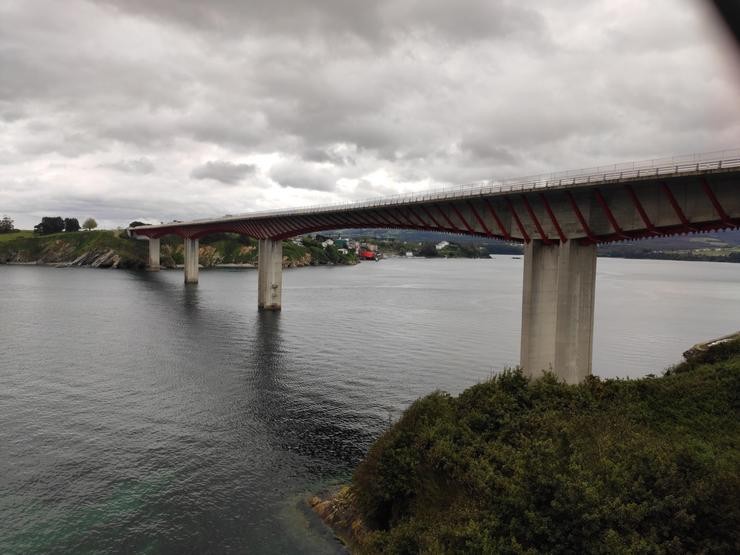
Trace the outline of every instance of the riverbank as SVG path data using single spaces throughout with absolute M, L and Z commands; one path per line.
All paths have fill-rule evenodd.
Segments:
M 650 552 L 734 552 L 740 540 L 740 510 L 736 501 L 740 496 L 740 416 L 737 395 L 740 390 L 740 334 L 688 350 L 685 361 L 666 371 L 661 377 L 650 376 L 636 380 L 601 380 L 595 377 L 578 386 L 566 386 L 549 377 L 530 382 L 518 372 L 507 372 L 468 389 L 455 398 L 440 391 L 416 401 L 391 428 L 378 439 L 356 469 L 350 485 L 311 499 L 309 504 L 355 553 Z
M 148 242 L 127 237 L 123 230 L 109 231 L 91 231 L 37 235 L 21 232 L 4 235 L 0 244 L 0 264 L 43 265 L 65 267 L 75 266 L 101 268 L 145 269 L 148 256 Z M 255 267 L 257 263 L 257 242 L 247 237 L 230 234 L 215 234 L 201 240 L 199 251 L 199 265 L 204 268 L 233 267 Z M 300 243 L 286 240 L 283 244 L 283 267 L 288 268 L 331 264 L 348 265 L 357 263 L 355 253 L 343 253 L 331 245 L 324 245 L 310 239 L 305 239 Z M 168 237 L 161 240 L 161 267 L 166 268 L 176 268 L 184 263 L 184 253 L 182 241 L 175 237 Z

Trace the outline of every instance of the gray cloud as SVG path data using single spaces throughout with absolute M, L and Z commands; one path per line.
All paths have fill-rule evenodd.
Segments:
M 740 134 L 739 75 L 734 73 L 709 20 L 694 0 L 658 0 L 637 5 L 616 0 L 581 2 L 458 0 L 317 0 L 309 3 L 296 0 L 64 0 L 6 0 L 0 9 L 0 205 L 23 226 L 35 223 L 34 197 L 48 210 L 68 197 L 84 199 L 84 209 L 100 221 L 183 218 L 203 215 L 359 198 L 494 177 L 506 177 L 682 153 L 735 147 Z M 204 178 L 239 187 L 202 187 Z
M 233 36 L 260 34 L 296 36 L 323 35 L 328 32 L 343 38 L 354 36 L 369 42 L 377 43 L 401 40 L 410 32 L 424 31 L 463 41 L 485 37 L 505 37 L 523 31 L 533 37 L 542 36 L 544 28 L 541 14 L 513 0 L 493 2 L 478 0 L 458 0 L 452 3 L 447 0 L 380 0 L 373 2 L 345 0 L 316 0 L 309 2 L 290 0 L 216 0 L 206 3 L 196 0 L 161 0 L 154 2 L 143 0 L 98 0 L 99 5 L 107 5 L 116 10 L 170 24 L 185 26 L 190 30 Z
M 226 184 L 236 184 L 248 175 L 254 174 L 256 170 L 255 165 L 245 164 L 238 164 L 226 161 L 209 161 L 191 170 L 191 178 L 200 180 L 205 179 L 211 179 L 219 181 Z
M 284 162 L 278 164 L 271 169 L 270 177 L 282 186 L 300 189 L 323 191 L 329 192 L 335 190 L 337 183 L 337 176 L 331 166 L 322 165 L 292 160 Z
M 147 158 L 135 159 L 121 160 L 113 163 L 103 164 L 99 167 L 109 168 L 126 173 L 139 174 L 149 174 L 154 172 L 156 168 L 153 162 Z

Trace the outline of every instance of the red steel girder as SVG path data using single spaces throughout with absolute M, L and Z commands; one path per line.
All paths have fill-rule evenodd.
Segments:
M 530 243 L 531 239 L 526 230 L 520 219 L 510 198 L 507 196 L 505 199 L 511 213 L 514 218 L 521 233 L 525 242 L 526 243 Z
M 384 222 L 384 226 L 393 228 L 398 226 L 389 218 L 385 215 L 382 210 L 377 210 L 376 209 L 375 214 L 380 221 Z
M 502 236 L 507 240 L 511 240 L 512 238 L 510 234 L 505 227 L 496 212 L 493 206 L 487 197 L 484 201 L 501 232 Z
M 520 195 L 522 200 L 529 215 L 534 224 L 537 231 L 542 241 L 545 245 L 549 245 L 553 243 L 552 242 L 544 231 L 533 209 L 526 196 L 527 195 Z
M 421 226 L 426 229 L 430 229 L 430 227 L 428 223 L 423 220 L 413 208 L 413 206 L 408 206 L 408 211 L 413 215 L 416 220 L 420 222 Z
M 280 234 L 286 233 L 290 232 L 290 228 L 285 221 L 276 218 L 271 220 L 271 226 Z
M 461 221 L 470 234 L 474 234 L 476 233 L 465 219 L 461 212 L 460 211 L 454 203 L 449 203 L 449 205 Z
M 709 199 L 723 224 L 730 226 L 735 226 L 731 220 L 719 202 L 719 201 L 711 188 L 706 178 L 702 178 L 701 183 L 702 188 L 704 192 Z
M 446 228 L 439 223 L 431 212 L 432 211 L 428 210 L 426 206 L 422 204 L 420 207 L 424 212 L 430 219 L 439 230 L 446 230 Z
M 259 224 L 266 233 L 265 238 L 271 238 L 277 235 L 281 232 L 280 231 L 271 220 L 267 219 L 262 219 Z
M 324 229 L 328 229 L 327 222 L 323 219 L 323 215 L 305 215 L 304 217 L 311 225 L 312 230 L 316 231 Z
M 650 234 L 657 235 L 658 233 L 656 230 L 654 225 L 649 218 L 637 196 L 633 188 L 630 184 L 625 184 L 625 188 L 627 191 L 634 205 L 647 229 Z
M 448 216 L 442 209 L 438 204 L 433 205 L 442 216 L 449 225 L 450 227 L 450 231 L 457 233 L 463 233 L 461 229 L 460 231 L 454 224 Z
M 564 233 L 544 193 L 540 191 L 539 195 L 541 199 L 551 221 L 557 232 L 561 242 L 563 243 L 567 242 L 567 237 Z
M 589 242 L 596 243 L 597 241 L 592 232 L 585 219 L 572 194 L 570 191 L 566 190 L 565 193 L 578 220 L 581 226 L 583 231 L 586 235 Z
M 600 190 L 598 189 L 594 189 L 594 193 L 598 202 L 602 208 L 616 235 L 625 239 L 629 238 L 628 237 L 621 228 L 614 215 L 608 205 Z
M 484 221 L 480 215 L 475 208 L 473 203 L 469 199 L 467 203 L 472 212 L 484 231 L 487 236 L 494 236 L 490 230 L 486 225 Z
M 324 218 L 328 220 L 332 226 L 337 226 L 340 228 L 348 226 L 347 221 L 343 219 L 341 215 L 337 214 L 324 214 Z M 353 224 L 349 224 L 351 228 Z
M 661 187 L 668 199 L 673 209 L 683 226 L 686 232 L 694 231 L 697 229 L 692 226 L 682 210 L 679 205 L 670 189 L 666 183 L 662 181 Z
M 378 215 L 370 210 L 363 212 L 362 216 L 367 219 L 368 223 L 369 221 L 373 227 L 378 228 L 383 228 L 388 224 L 383 223 L 379 220 L 374 217 Z
M 391 209 L 386 210 L 387 215 L 390 220 L 395 222 L 395 227 L 404 228 L 408 226 L 408 223 L 404 222 L 395 212 L 399 211 L 398 210 L 398 206 L 394 206 L 392 211 Z
M 405 227 L 409 227 L 414 228 L 418 227 L 411 219 L 406 211 L 403 206 L 398 206 L 397 211 L 400 215 L 406 222 L 402 225 Z
M 408 221 L 411 226 L 416 227 L 421 226 L 422 228 L 426 227 L 425 225 L 416 215 L 410 208 L 409 206 L 399 207 L 399 210 L 407 221 Z M 420 224 L 415 223 L 414 220 L 419 221 Z

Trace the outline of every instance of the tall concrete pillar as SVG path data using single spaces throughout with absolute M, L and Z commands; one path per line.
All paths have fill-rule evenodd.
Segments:
M 548 370 L 553 372 L 567 383 L 578 383 L 591 374 L 596 267 L 596 245 L 582 245 L 575 241 L 569 241 L 563 244 L 546 245 L 539 241 L 532 241 L 525 247 L 521 350 L 520 364 L 528 375 L 537 376 Z
M 184 259 L 185 283 L 198 283 L 199 261 L 199 240 L 197 239 L 184 238 Z
M 258 247 L 258 306 L 259 310 L 273 310 L 277 311 L 281 310 L 282 283 L 282 241 L 278 240 L 264 239 L 260 239 Z
M 160 238 L 149 238 L 149 251 L 148 264 L 147 269 L 150 271 L 160 271 Z

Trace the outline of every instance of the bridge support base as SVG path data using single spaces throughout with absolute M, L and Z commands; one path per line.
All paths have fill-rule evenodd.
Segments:
M 148 261 L 147 270 L 152 271 L 160 271 L 160 238 L 149 238 L 149 254 Z
M 184 238 L 184 265 L 185 283 L 198 283 L 199 265 L 199 240 L 197 239 Z
M 579 383 L 591 374 L 596 268 L 596 245 L 579 245 L 575 240 L 560 244 L 545 245 L 540 241 L 534 240 L 525 246 L 521 349 L 520 363 L 526 374 L 536 377 L 546 371 L 550 371 L 569 384 Z
M 282 282 L 282 241 L 269 239 L 260 239 L 258 247 L 258 306 L 259 310 L 268 310 L 277 311 L 281 310 Z

